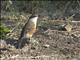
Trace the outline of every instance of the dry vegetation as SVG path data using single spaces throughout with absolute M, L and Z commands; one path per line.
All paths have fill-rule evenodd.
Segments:
M 5 40 L 6 42 L 5 47 L 0 49 L 1 51 L 0 56 L 2 60 L 14 60 L 12 59 L 19 60 L 27 60 L 25 59 L 30 60 L 56 60 L 54 59 L 61 60 L 74 60 L 74 59 L 78 60 L 80 59 L 79 55 L 80 57 L 80 23 L 71 23 L 73 24 L 73 28 L 72 28 L 71 32 L 69 32 L 65 30 L 62 30 L 58 29 L 62 27 L 59 27 L 61 24 L 64 24 L 64 20 L 60 20 L 50 21 L 46 20 L 48 21 L 43 22 L 43 21 L 40 22 L 44 25 L 40 26 L 40 24 L 37 29 L 37 31 L 34 35 L 32 40 L 31 45 L 26 45 L 21 49 L 16 49 L 17 41 L 20 31 L 19 27 L 17 31 L 17 29 L 15 30 L 11 33 L 10 34 L 8 37 L 10 37 L 6 40 Z M 52 22 L 51 24 L 49 23 Z M 19 24 L 18 27 L 20 26 Z M 62 23 L 60 22 L 62 21 Z M 13 24 L 15 24 L 14 22 Z M 59 23 L 56 23 L 57 22 Z

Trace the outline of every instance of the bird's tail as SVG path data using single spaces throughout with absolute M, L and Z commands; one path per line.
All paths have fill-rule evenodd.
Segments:
M 19 49 L 23 48 L 27 42 L 27 44 L 29 44 L 29 40 L 31 39 L 28 38 L 23 38 L 25 39 L 20 39 L 18 40 L 16 48 Z

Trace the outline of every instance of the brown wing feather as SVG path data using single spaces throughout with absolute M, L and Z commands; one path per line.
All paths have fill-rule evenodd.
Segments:
M 33 35 L 33 33 L 35 33 L 36 28 L 34 23 L 30 21 L 28 21 L 22 29 L 21 34 L 19 39 L 22 39 L 20 38 L 24 37 L 24 35 L 28 34 Z M 27 38 L 27 37 L 26 36 L 26 38 Z

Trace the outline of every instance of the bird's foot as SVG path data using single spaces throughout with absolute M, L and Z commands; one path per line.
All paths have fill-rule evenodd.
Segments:
M 36 39 L 32 38 L 30 38 L 30 43 L 34 43 L 38 44 L 38 41 Z

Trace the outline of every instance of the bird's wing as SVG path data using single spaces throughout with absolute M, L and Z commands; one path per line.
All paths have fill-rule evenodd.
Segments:
M 31 22 L 28 21 L 24 26 L 22 29 L 20 36 L 19 40 L 20 39 L 23 37 L 24 37 L 24 35 L 28 33 L 33 34 L 35 32 L 36 28 L 34 23 L 30 21 Z

